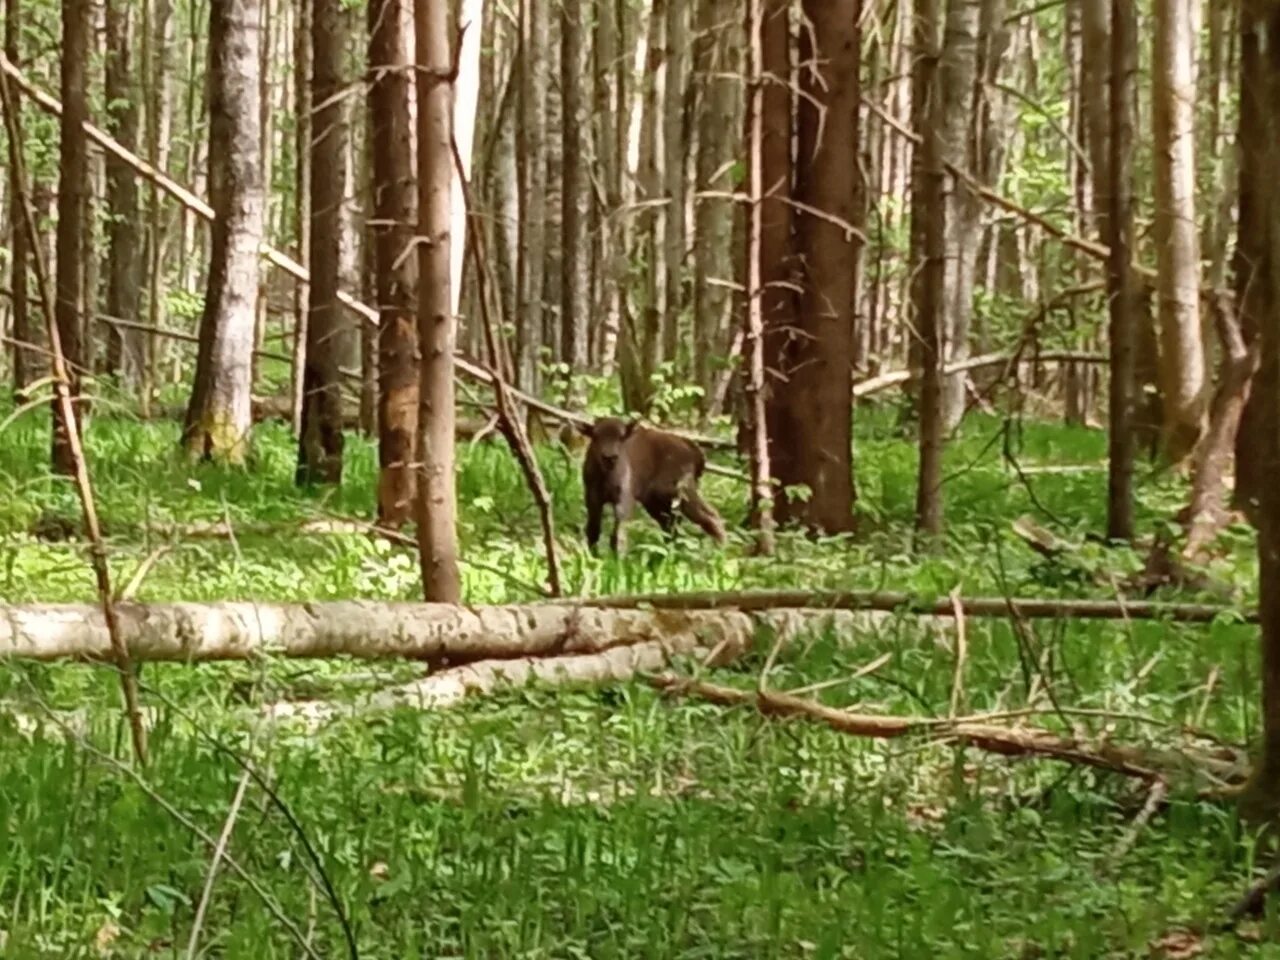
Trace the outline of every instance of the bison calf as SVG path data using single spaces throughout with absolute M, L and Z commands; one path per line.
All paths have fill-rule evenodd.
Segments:
M 584 489 L 588 516 L 586 534 L 589 547 L 595 553 L 601 532 L 603 511 L 606 505 L 613 508 L 614 522 L 610 543 L 615 553 L 619 550 L 620 531 L 637 504 L 641 505 L 667 533 L 673 532 L 676 508 L 721 544 L 725 539 L 724 524 L 717 511 L 700 496 L 697 486 L 705 467 L 705 456 L 696 444 L 678 436 L 613 417 L 605 417 L 579 428 L 590 440 L 585 457 L 583 471 Z

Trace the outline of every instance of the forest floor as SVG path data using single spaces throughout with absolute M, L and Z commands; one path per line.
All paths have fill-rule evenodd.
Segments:
M 1256 872 L 1255 845 L 1230 806 L 1175 793 L 1129 845 L 1124 841 L 1148 795 L 1142 784 L 1054 761 L 1015 761 L 947 746 L 847 738 L 817 726 L 661 697 L 642 681 L 593 690 L 532 689 L 476 700 L 454 710 L 341 717 L 316 730 L 246 723 L 246 706 L 301 696 L 334 698 L 421 673 L 413 664 L 299 662 L 145 667 L 143 698 L 155 712 L 151 764 L 139 779 L 121 772 L 128 745 L 111 671 L 70 665 L 0 664 L 0 957 L 185 956 L 212 852 L 190 827 L 218 836 L 247 760 L 271 785 L 251 783 L 228 850 L 249 879 L 223 866 L 199 936 L 204 956 L 273 958 L 350 955 L 345 926 L 365 957 L 1001 957 L 1280 956 L 1272 920 L 1202 939 Z M 626 559 L 591 560 L 582 549 L 579 456 L 550 443 L 538 451 L 553 492 L 568 591 L 577 594 L 779 587 L 882 588 L 928 594 L 1110 597 L 1143 557 L 1086 539 L 1104 528 L 1104 433 L 972 416 L 947 452 L 947 545 L 925 560 L 910 549 L 916 453 L 885 410 L 858 422 L 859 535 L 817 542 L 785 534 L 775 559 L 749 558 L 743 532 L 722 552 L 687 529 L 669 546 L 648 519 L 635 522 Z M 176 455 L 177 426 L 95 418 L 87 444 L 117 585 L 150 560 L 136 600 L 417 598 L 419 576 L 414 553 L 361 535 L 309 534 L 305 521 L 370 517 L 377 455 L 369 441 L 349 436 L 343 488 L 302 492 L 293 487 L 294 447 L 284 426 L 260 426 L 251 471 L 188 465 Z M 1038 621 L 1029 637 L 1002 620 L 969 620 L 965 708 L 976 713 L 1022 704 L 1033 687 L 1061 704 L 1149 718 L 1079 721 L 1136 744 L 1167 726 L 1196 725 L 1230 742 L 1248 742 L 1257 723 L 1256 633 L 1226 619 L 1210 625 Z M 820 628 L 783 651 L 770 681 L 779 690 L 846 678 L 883 655 L 881 667 L 818 693 L 823 702 L 887 713 L 946 715 L 955 666 L 949 639 L 905 617 L 855 635 Z M 95 593 L 82 542 L 37 539 L 31 529 L 78 513 L 71 484 L 47 474 L 47 413 L 20 414 L 0 432 L 0 598 L 8 602 L 92 600 Z M 459 491 L 466 600 L 477 603 L 527 601 L 543 575 L 536 514 L 511 456 L 495 441 L 460 447 Z M 1213 574 L 1249 604 L 1256 575 L 1249 532 L 1228 530 Z M 1175 477 L 1143 475 L 1139 518 L 1148 535 L 1181 507 L 1186 489 Z M 1027 513 L 1071 545 L 1051 560 L 1034 553 L 1010 528 Z M 715 476 L 705 486 L 734 527 L 747 512 L 744 486 Z M 711 677 L 722 683 L 753 684 L 764 649 Z M 174 531 L 198 523 L 230 523 L 236 537 L 195 537 Z M 317 878 L 313 848 L 346 922 Z

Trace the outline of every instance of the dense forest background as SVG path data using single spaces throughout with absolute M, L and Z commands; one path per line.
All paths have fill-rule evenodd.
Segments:
M 0 648 L 0 956 L 1278 956 L 1270 867 L 1280 790 L 1280 446 L 1280 2 L 1261 0 L 3 0 L 0 238 Z M 640 492 L 624 550 L 588 550 L 606 415 L 632 420 L 624 461 L 639 485 L 662 473 L 648 449 L 675 450 L 677 507 L 705 498 L 725 519 L 727 543 L 706 538 Z

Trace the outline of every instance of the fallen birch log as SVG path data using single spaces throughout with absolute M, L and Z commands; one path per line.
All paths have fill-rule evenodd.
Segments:
M 763 590 L 739 592 L 704 592 L 680 594 L 647 594 L 594 598 L 577 601 L 582 607 L 596 609 L 711 610 L 735 610 L 753 612 L 782 609 L 796 609 L 900 612 L 938 617 L 955 617 L 955 608 L 950 597 L 922 598 L 901 592 L 860 590 L 840 591 Z M 969 617 L 1007 617 L 1013 615 L 1027 619 L 1143 620 L 1206 624 L 1228 614 L 1248 623 L 1258 623 L 1257 611 L 1223 605 L 1114 600 L 1110 601 L 1045 598 L 961 597 L 962 612 Z
M 568 605 L 469 607 L 442 604 L 339 601 L 326 603 L 284 604 L 242 602 L 149 604 L 120 603 L 116 607 L 123 639 L 134 661 L 192 662 L 253 659 L 258 657 L 315 658 L 346 656 L 368 659 L 402 658 L 446 666 L 479 661 L 594 653 L 644 642 L 749 645 L 755 633 L 754 618 L 736 611 L 633 611 L 594 610 Z M 87 604 L 0 605 L 0 659 L 111 661 L 114 657 L 101 609 Z

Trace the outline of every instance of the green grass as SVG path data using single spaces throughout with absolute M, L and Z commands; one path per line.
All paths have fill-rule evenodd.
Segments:
M 1215 920 L 1251 875 L 1254 845 L 1229 808 L 1177 794 L 1114 869 L 1105 864 L 1146 797 L 1136 786 L 1096 772 L 911 743 L 866 741 L 738 711 L 662 699 L 641 682 L 601 690 L 515 691 L 446 713 L 345 716 L 316 731 L 249 723 L 250 705 L 302 694 L 337 699 L 418 671 L 413 666 L 297 662 L 145 667 L 144 699 L 157 713 L 145 790 L 114 765 L 129 749 L 111 671 L 75 666 L 0 665 L 0 957 L 99 957 L 98 937 L 118 956 L 184 956 L 211 851 L 154 799 L 158 795 L 213 836 L 220 830 L 245 759 L 261 772 L 320 858 L 365 957 L 1139 957 L 1170 931 Z M 1029 473 L 1034 497 L 1001 459 L 1003 423 L 975 416 L 948 451 L 948 539 L 943 552 L 924 561 L 910 552 L 916 454 L 882 411 L 858 423 L 859 535 L 825 542 L 787 534 L 774 561 L 747 557 L 745 532 L 721 552 L 687 532 L 670 548 L 648 521 L 636 521 L 627 559 L 594 561 L 583 553 L 577 457 L 549 444 L 538 452 L 553 492 L 569 590 L 587 593 L 783 586 L 1099 596 L 1095 573 L 1138 569 L 1142 556 L 1085 540 L 1103 529 L 1105 473 Z M 260 428 L 250 471 L 188 465 L 176 455 L 176 426 L 97 418 L 90 427 L 89 454 L 118 584 L 164 541 L 163 524 L 229 519 L 247 530 L 234 540 L 176 540 L 140 586 L 139 599 L 416 598 L 416 559 L 361 536 L 304 536 L 291 531 L 308 518 L 371 515 L 375 450 L 349 436 L 345 484 L 334 492 L 293 488 L 293 446 L 284 428 Z M 1249 740 L 1256 726 L 1256 636 L 1243 626 L 1041 622 L 1023 643 L 1003 620 L 969 622 L 968 709 L 980 711 L 1024 702 L 1028 641 L 1061 702 L 1202 725 L 1231 740 Z M 782 689 L 845 676 L 886 652 L 884 668 L 820 694 L 826 702 L 894 713 L 945 713 L 953 663 L 947 640 L 904 618 L 850 634 L 820 627 L 784 652 L 771 681 Z M 73 489 L 47 472 L 47 414 L 23 415 L 0 432 L 0 596 L 10 602 L 93 599 L 82 543 L 41 543 L 26 532 L 40 514 L 77 515 Z M 459 480 L 466 599 L 476 603 L 526 600 L 543 575 L 535 514 L 514 463 L 501 444 L 462 447 Z M 325 957 L 346 956 L 344 934 L 289 817 L 254 784 L 232 837 L 231 854 Z M 299 957 L 299 947 L 247 883 L 223 866 L 200 941 L 207 957 Z M 1106 440 L 1097 432 L 1031 423 L 1012 440 L 1025 467 L 1101 463 Z M 1080 546 L 1059 562 L 1036 557 L 1008 529 L 1025 512 Z M 1248 601 L 1255 573 L 1249 536 L 1232 530 L 1215 572 Z M 1172 514 L 1186 493 L 1174 477 L 1146 476 L 1139 507 L 1146 532 Z M 707 492 L 736 526 L 746 513 L 744 490 L 732 481 L 712 477 Z M 1208 956 L 1280 956 L 1280 948 L 1222 936 L 1205 941 Z M 751 684 L 765 659 L 761 648 L 715 680 Z M 1162 728 L 1119 722 L 1116 739 L 1159 738 Z

